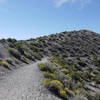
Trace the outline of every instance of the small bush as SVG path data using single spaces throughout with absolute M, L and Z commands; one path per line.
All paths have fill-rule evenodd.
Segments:
M 74 96 L 75 94 L 73 91 L 66 87 L 65 86 L 65 90 L 70 96 Z
M 0 64 L 1 65 L 7 68 L 9 67 L 9 64 L 5 61 L 1 61 Z
M 19 52 L 23 55 L 25 55 L 25 48 L 23 48 L 23 45 L 19 44 L 18 43 L 16 47 Z
M 56 79 L 57 75 L 56 73 L 44 72 L 43 74 L 45 78 L 54 79 Z
M 92 75 L 87 71 L 82 73 L 82 78 L 85 80 L 93 78 L 92 77 Z
M 93 57 L 93 62 L 96 63 L 97 63 L 98 59 L 98 58 L 95 54 Z
M 56 80 L 53 80 L 47 79 L 43 81 L 43 84 L 51 91 L 57 94 L 59 93 L 59 91 L 63 89 L 63 85 L 60 81 Z
M 78 95 L 81 94 L 82 90 L 81 89 L 77 89 L 73 92 L 76 92 L 74 93 Z
M 29 63 L 24 56 L 21 56 L 20 60 L 24 62 L 25 63 L 29 64 Z
M 89 55 L 85 53 L 81 55 L 83 56 L 81 57 L 88 57 Z
M 39 69 L 42 71 L 47 71 L 52 73 L 52 71 L 53 73 L 55 69 L 51 68 L 48 64 L 38 64 Z
M 44 85 L 47 86 L 49 85 L 50 81 L 50 79 L 45 79 L 43 82 Z
M 20 54 L 16 49 L 12 48 L 8 48 L 8 51 L 11 52 L 9 53 L 15 57 L 15 58 L 20 59 L 21 55 L 20 57 Z
M 34 61 L 35 59 L 35 57 L 30 54 L 25 54 L 26 58 L 28 58 L 30 60 Z
M 33 52 L 33 55 L 36 59 L 41 60 L 41 59 L 43 56 L 41 53 L 37 52 Z
M 61 68 L 61 72 L 65 73 L 66 74 L 70 73 L 69 72 L 67 69 L 63 68 L 62 70 Z
M 48 68 L 47 64 L 38 64 L 39 69 L 42 71 L 47 71 L 48 69 Z
M 97 83 L 95 84 L 100 84 L 100 76 L 99 75 L 93 78 L 93 80 Z
M 6 39 L 1 39 L 0 42 L 2 43 L 6 42 Z
M 93 70 L 93 74 L 98 75 L 99 73 L 97 70 Z
M 7 41 L 10 42 L 14 43 L 18 41 L 15 39 L 8 38 Z
M 35 57 L 33 55 L 31 59 L 31 60 L 35 61 Z
M 66 99 L 67 97 L 66 91 L 61 89 L 60 91 L 59 89 L 59 96 L 62 98 Z
M 56 93 L 60 92 L 58 91 L 62 89 L 63 89 L 63 85 L 60 81 L 56 80 L 51 80 L 48 85 L 48 88 L 52 91 Z

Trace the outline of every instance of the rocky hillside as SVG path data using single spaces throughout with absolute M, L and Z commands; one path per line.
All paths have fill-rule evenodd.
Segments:
M 58 53 L 66 53 L 67 56 L 73 56 L 73 57 L 78 55 L 81 56 L 86 55 L 84 54 L 89 55 L 98 55 L 100 52 L 100 35 L 95 33 L 91 31 L 82 30 L 80 31 L 64 32 L 57 34 L 53 34 L 51 35 L 38 38 L 36 39 L 38 40 L 32 40 L 34 41 L 30 40 L 30 42 L 38 43 L 37 44 L 41 47 L 39 48 L 44 48 L 45 53 L 48 54 L 50 52 L 54 52 L 56 51 Z
M 22 55 L 27 57 L 25 58 L 29 58 L 26 56 L 30 55 L 35 55 L 34 53 L 38 52 L 37 55 L 39 56 L 43 54 L 44 55 L 49 55 L 51 56 L 53 54 L 61 54 L 65 53 L 67 57 L 68 56 L 74 57 L 77 56 L 88 56 L 95 55 L 97 56 L 100 52 L 100 35 L 94 32 L 86 30 L 79 30 L 81 31 L 64 32 L 56 34 L 54 34 L 47 36 L 41 37 L 34 39 L 33 38 L 25 41 L 23 40 L 18 41 L 14 39 L 10 39 L 10 38 L 6 40 L 4 39 L 0 40 L 0 58 L 4 59 L 9 57 L 13 56 L 9 49 L 13 49 L 13 51 L 15 50 L 20 56 Z M 32 56 L 34 57 L 36 56 Z
M 45 82 L 46 87 L 52 90 L 52 88 L 51 83 L 55 83 L 55 82 L 61 85 L 61 89 L 56 88 L 56 95 L 64 99 L 71 99 L 75 97 L 77 98 L 82 96 L 78 96 L 81 95 L 86 99 L 72 99 L 75 100 L 100 100 L 100 95 L 96 95 L 100 92 L 100 34 L 98 34 L 94 32 L 86 30 L 81 30 L 79 31 L 63 32 L 47 36 L 41 37 L 34 39 L 32 38 L 28 40 L 23 40 L 17 41 L 16 39 L 12 39 L 10 38 L 6 40 L 4 39 L 0 40 L 0 76 L 1 76 L 5 73 L 18 67 L 16 66 L 19 65 L 28 64 L 33 61 L 40 60 L 44 57 L 50 57 L 50 67 L 43 71 L 49 72 L 44 74 L 44 78 L 45 77 L 50 79 L 47 85 Z M 66 86 L 65 83 L 68 84 L 67 82 L 62 82 L 69 80 L 70 80 L 69 84 L 77 84 L 72 88 L 68 88 L 74 86 Z M 53 70 L 53 72 L 48 69 L 53 67 L 51 66 L 55 66 Z M 42 70 L 41 66 L 44 68 L 45 64 L 40 66 L 38 67 Z M 83 91 L 87 91 L 91 94 L 85 93 L 87 92 L 83 93 Z M 62 75 L 63 73 L 63 78 L 64 80 L 62 81 Z M 55 93 L 54 89 L 53 92 Z M 46 67 L 48 67 L 47 64 Z M 82 92 L 79 91 L 82 90 Z M 60 76 L 58 75 L 61 74 Z M 68 92 L 68 97 L 67 95 Z

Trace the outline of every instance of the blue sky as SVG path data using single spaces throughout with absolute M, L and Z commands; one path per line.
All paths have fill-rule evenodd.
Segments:
M 25 39 L 46 35 L 53 33 L 61 32 L 66 30 L 67 31 L 85 29 L 92 30 L 98 33 L 100 33 L 100 1 L 98 0 L 0 0 L 0 38 L 7 38 L 9 37 L 19 39 Z

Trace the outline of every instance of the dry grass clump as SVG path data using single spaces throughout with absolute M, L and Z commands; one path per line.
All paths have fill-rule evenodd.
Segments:
M 9 64 L 5 61 L 0 61 L 0 65 L 5 66 L 3 67 L 9 68 Z
M 25 63 L 29 64 L 29 63 L 25 57 L 23 56 L 21 56 L 20 60 L 24 62 Z

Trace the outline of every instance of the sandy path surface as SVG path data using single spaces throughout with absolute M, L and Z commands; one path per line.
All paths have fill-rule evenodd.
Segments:
M 41 70 L 40 72 L 37 66 L 38 63 L 43 63 L 47 62 L 47 58 L 46 58 L 42 59 L 42 60 L 32 64 L 22 67 L 16 70 L 4 78 L 5 79 L 0 80 L 0 100 L 60 100 L 60 99 L 51 94 L 46 88 L 44 88 L 42 84 L 43 76 L 41 72 Z

